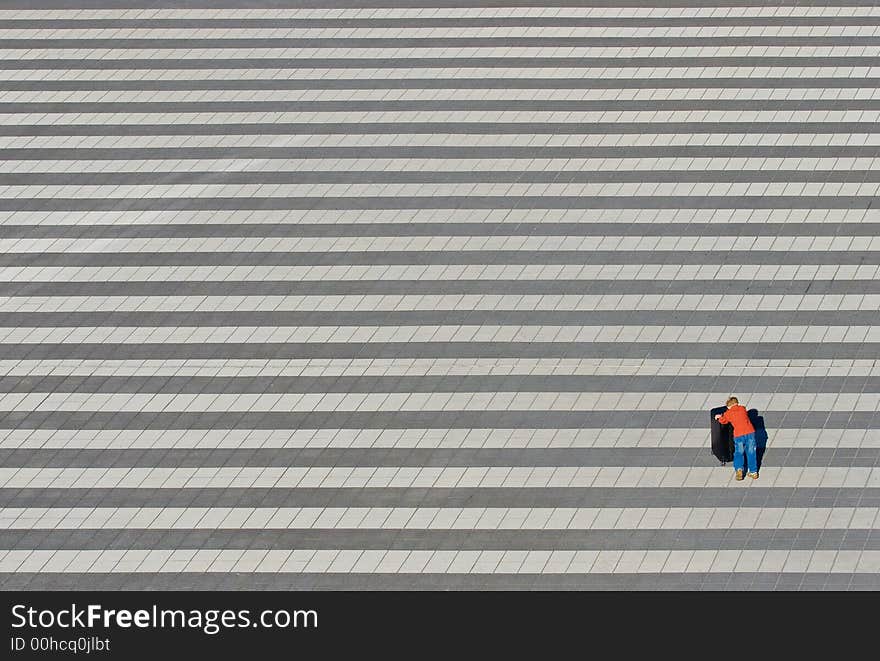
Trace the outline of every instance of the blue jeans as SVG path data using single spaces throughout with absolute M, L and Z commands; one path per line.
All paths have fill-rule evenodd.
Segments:
M 735 471 L 744 469 L 744 458 L 747 458 L 749 472 L 757 472 L 756 441 L 756 437 L 755 433 L 744 434 L 733 438 L 735 447 L 733 462 Z

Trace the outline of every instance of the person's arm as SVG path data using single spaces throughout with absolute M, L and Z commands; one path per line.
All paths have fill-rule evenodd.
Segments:
M 729 421 L 726 417 L 726 413 L 725 413 L 716 418 L 720 424 L 727 424 L 730 422 Z

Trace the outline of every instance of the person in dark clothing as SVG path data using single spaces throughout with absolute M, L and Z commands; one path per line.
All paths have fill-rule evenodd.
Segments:
M 758 479 L 756 436 L 754 427 L 748 415 L 747 409 L 740 405 L 736 397 L 732 396 L 726 401 L 727 411 L 723 414 L 719 414 L 714 417 L 721 424 L 732 424 L 734 436 L 734 467 L 736 480 L 743 480 L 744 460 L 746 460 L 749 468 L 748 476 L 753 479 Z

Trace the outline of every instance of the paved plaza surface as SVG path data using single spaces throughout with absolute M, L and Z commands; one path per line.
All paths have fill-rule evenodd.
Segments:
M 9 0 L 0 4 L 0 589 L 880 589 L 880 18 L 880 6 L 830 0 L 817 3 L 682 0 L 674 3 L 497 1 L 396 0 L 180 2 Z M 709 453 L 709 411 L 732 395 L 760 413 L 769 435 L 758 481 L 739 481 Z

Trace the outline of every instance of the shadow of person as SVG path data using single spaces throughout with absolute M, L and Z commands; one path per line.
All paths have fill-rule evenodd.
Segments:
M 755 429 L 756 443 L 756 450 L 757 470 L 760 470 L 762 463 L 764 454 L 767 448 L 768 436 L 763 416 L 760 415 L 758 409 L 750 409 L 747 413 L 750 420 Z

